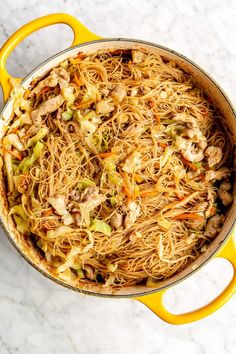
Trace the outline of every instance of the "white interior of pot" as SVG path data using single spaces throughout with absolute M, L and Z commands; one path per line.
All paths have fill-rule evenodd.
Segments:
M 70 57 L 76 56 L 78 52 L 94 52 L 101 49 L 106 49 L 143 48 L 164 56 L 168 59 L 175 60 L 185 71 L 193 76 L 197 85 L 201 86 L 220 110 L 224 118 L 224 125 L 234 145 L 236 141 L 236 125 L 235 114 L 232 107 L 223 93 L 211 79 L 202 71 L 186 59 L 171 51 L 151 44 L 129 40 L 114 40 L 104 40 L 79 46 L 60 53 L 44 63 L 33 71 L 23 82 L 24 89 L 28 87 L 33 79 L 43 76 L 60 62 Z M 200 256 L 196 261 L 192 263 L 182 271 L 168 279 L 159 283 L 156 289 L 151 289 L 144 286 L 138 286 L 116 290 L 94 285 L 87 286 L 80 290 L 103 295 L 107 295 L 111 294 L 120 296 L 135 295 L 152 291 L 159 289 L 179 281 L 197 269 L 211 257 L 224 241 L 231 229 L 236 217 L 235 199 L 228 212 L 226 220 L 219 235 L 213 241 L 207 251 Z M 26 259 L 40 271 L 63 284 L 71 287 L 75 287 L 75 283 L 66 284 L 59 279 L 43 258 L 32 246 L 25 238 L 16 231 L 11 217 L 8 216 L 8 210 L 5 193 L 3 177 L 1 171 L 0 176 L 1 181 L 0 186 L 0 214 L 2 219 L 2 223 L 10 239 L 14 245 Z M 10 99 L 5 106 L 0 117 L 0 138 L 2 138 L 5 132 L 5 127 L 8 123 L 12 112 L 12 100 Z M 0 160 L 0 167 L 2 167 L 2 160 Z M 235 194 L 235 184 L 234 186 L 234 196 Z

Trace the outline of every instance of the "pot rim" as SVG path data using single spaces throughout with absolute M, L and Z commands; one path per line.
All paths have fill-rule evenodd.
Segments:
M 152 294 L 165 290 L 174 286 L 187 279 L 194 274 L 209 262 L 219 251 L 228 240 L 234 227 L 236 222 L 236 217 L 234 220 L 229 230 L 226 234 L 223 240 L 196 269 L 193 269 L 178 279 L 169 284 L 163 285 L 158 288 L 151 288 L 148 290 L 133 294 L 105 294 L 74 287 L 53 276 L 41 268 L 28 257 L 24 253 L 15 241 L 8 230 L 6 228 L 1 215 L 0 216 L 0 224 L 5 232 L 6 236 L 14 247 L 29 264 L 47 278 L 64 287 L 74 291 L 88 295 L 106 298 L 130 298 L 135 297 L 135 298 Z M 128 42 L 148 45 L 160 49 L 173 54 L 182 59 L 197 69 L 210 80 L 213 85 L 218 89 L 225 99 L 236 119 L 236 109 L 225 92 L 217 82 L 204 70 L 200 66 L 190 59 L 176 51 L 169 48 L 168 47 L 151 42 L 137 39 L 123 38 L 110 38 L 95 40 L 87 42 L 67 48 L 61 51 L 56 53 L 48 58 L 31 70 L 21 82 L 18 87 L 23 86 L 25 82 L 31 78 L 40 68 L 61 55 L 76 49 L 82 48 L 95 43 L 112 42 Z M 12 99 L 10 95 L 0 112 L 0 118 L 3 116 L 6 109 Z

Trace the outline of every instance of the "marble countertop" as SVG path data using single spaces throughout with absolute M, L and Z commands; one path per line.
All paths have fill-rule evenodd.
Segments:
M 132 300 L 104 299 L 80 295 L 54 284 L 31 268 L 13 248 L 0 229 L 0 354 L 75 354 L 165 354 L 180 353 L 203 354 L 232 354 L 236 352 L 236 297 L 232 298 L 225 306 L 209 317 L 195 323 L 176 327 L 163 322 L 149 310 L 141 304 Z M 91 1 L 59 0 L 55 1 L 41 0 L 1 0 L 0 23 L 0 45 L 19 27 L 30 20 L 49 13 L 58 12 L 67 12 L 77 17 L 94 32 L 105 37 L 126 37 L 143 39 L 161 44 L 174 49 L 192 59 L 206 70 L 222 85 L 234 104 L 236 104 L 235 88 L 236 84 L 236 48 L 235 44 L 236 30 L 236 4 L 234 0 L 189 1 L 121 0 L 95 0 Z M 232 273 L 230 267 L 222 260 L 213 260 L 199 273 L 167 293 L 167 303 L 175 311 L 184 311 L 196 308 L 213 298 L 227 283 Z M 69 29 L 62 25 L 45 29 L 33 35 L 17 48 L 8 62 L 8 69 L 14 75 L 22 77 L 34 67 L 52 54 L 68 46 L 72 39 L 72 35 Z

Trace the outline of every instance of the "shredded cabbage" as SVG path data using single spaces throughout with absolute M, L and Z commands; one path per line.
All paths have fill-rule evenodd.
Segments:
M 34 145 L 40 140 L 44 139 L 44 137 L 48 134 L 49 130 L 49 128 L 47 127 L 43 127 L 42 129 L 41 127 L 37 134 L 30 139 L 28 141 L 26 145 L 27 149 L 28 148 Z
M 77 188 L 80 190 L 84 190 L 84 189 L 89 187 L 97 185 L 95 183 L 95 182 L 88 178 L 84 178 L 80 180 L 79 181 L 77 185 Z
M 48 198 L 48 203 L 51 204 L 56 211 L 59 215 L 63 215 L 67 214 L 67 211 L 66 207 L 65 198 L 61 196 L 57 196 L 59 197 L 52 197 Z
M 94 219 L 90 228 L 93 232 L 94 231 L 100 232 L 108 236 L 112 235 L 111 234 L 111 227 L 105 222 L 101 220 L 95 219 Z
M 4 136 L 3 142 L 3 146 L 4 146 L 10 150 L 11 148 L 11 146 L 13 146 L 17 149 L 21 151 L 25 150 L 24 149 L 23 145 L 20 141 L 19 137 L 15 134 L 10 134 L 5 137 Z
M 72 232 L 74 231 L 74 229 L 68 226 L 60 226 L 58 227 L 53 230 L 48 230 L 47 233 L 47 237 L 51 239 L 59 237 Z
M 17 231 L 24 234 L 24 233 L 29 232 L 29 229 L 27 224 L 22 218 L 15 214 L 14 213 L 13 218 L 14 220 L 16 225 Z
M 87 136 L 94 133 L 96 130 L 96 125 L 87 120 L 82 120 L 84 121 L 80 121 L 81 129 L 85 136 Z
M 97 87 L 88 82 L 86 82 L 86 88 L 87 90 L 84 96 L 83 97 L 81 102 L 86 102 L 92 100 L 95 102 L 97 98 L 97 97 L 99 94 Z
M 19 165 L 19 169 L 23 171 L 23 173 L 25 173 L 29 170 L 30 166 L 38 160 L 41 155 L 44 148 L 44 143 L 38 141 L 33 149 L 31 156 L 25 157 L 21 162 Z
M 146 282 L 146 286 L 150 288 L 156 288 L 158 286 L 159 282 L 157 279 L 150 277 L 148 277 Z
M 28 217 L 23 208 L 22 204 L 18 204 L 20 205 L 16 205 L 11 208 L 9 212 L 9 215 L 15 214 L 21 217 L 21 219 L 24 219 L 22 220 L 27 221 L 28 219 Z
M 116 175 L 114 171 L 113 173 L 108 173 L 108 178 L 109 182 L 110 182 L 115 185 L 119 187 L 121 187 L 123 185 L 123 181 L 121 177 L 119 177 L 117 173 Z
M 68 105 L 68 106 L 74 103 L 75 99 L 75 96 L 73 92 L 74 91 L 73 87 L 68 85 L 67 87 L 62 87 L 62 95 L 66 101 Z
M 62 113 L 62 116 L 63 120 L 67 121 L 68 120 L 72 119 L 73 115 L 73 111 L 70 109 L 68 109 L 68 110 Z
M 160 168 L 164 167 L 168 160 L 171 156 L 173 153 L 173 148 L 171 147 L 166 147 L 164 152 L 160 159 Z

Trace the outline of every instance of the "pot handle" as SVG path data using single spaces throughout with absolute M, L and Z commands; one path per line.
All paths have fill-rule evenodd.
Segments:
M 167 290 L 160 291 L 156 293 L 135 298 L 137 300 L 141 302 L 151 309 L 155 314 L 163 320 L 168 323 L 177 325 L 182 324 L 190 323 L 201 319 L 209 315 L 217 310 L 229 300 L 231 296 L 235 293 L 236 289 L 236 246 L 234 240 L 234 235 L 232 235 L 223 247 L 219 252 L 216 257 L 224 258 L 230 261 L 234 269 L 234 273 L 232 278 L 228 286 L 224 289 L 222 293 L 217 296 L 213 301 L 206 305 L 201 308 L 194 311 L 182 314 L 173 314 L 167 310 L 164 304 L 163 297 Z
M 62 23 L 70 26 L 74 33 L 74 39 L 71 46 L 74 46 L 89 41 L 96 40 L 101 38 L 93 33 L 89 30 L 80 22 L 74 17 L 70 15 L 62 13 L 55 13 L 57 14 L 52 14 L 41 17 L 26 24 L 16 31 L 5 43 L 0 50 L 0 84 L 2 88 L 4 96 L 4 101 L 8 98 L 13 87 L 21 81 L 21 79 L 12 77 L 6 70 L 6 62 L 8 57 L 16 46 L 29 35 L 38 30 L 51 25 L 56 24 Z

